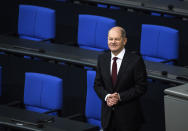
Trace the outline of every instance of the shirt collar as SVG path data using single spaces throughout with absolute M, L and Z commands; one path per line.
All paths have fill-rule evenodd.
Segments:
M 125 52 L 125 48 L 123 48 L 123 50 L 116 56 L 111 52 L 111 61 L 114 57 L 119 57 L 117 58 L 122 60 L 124 56 Z

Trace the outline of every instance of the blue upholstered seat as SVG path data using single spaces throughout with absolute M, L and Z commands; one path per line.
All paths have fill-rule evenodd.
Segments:
M 63 99 L 63 89 L 62 85 L 63 83 L 62 79 L 61 79 L 57 77 L 45 74 L 38 73 L 26 72 L 25 75 L 25 83 L 24 96 L 24 100 L 25 108 L 28 110 L 43 113 L 52 110 L 60 110 L 62 109 Z M 56 112 L 55 114 L 57 114 Z
M 78 30 L 78 35 L 77 42 L 80 48 L 88 49 L 90 50 L 103 51 L 108 49 L 107 42 L 107 38 L 109 29 L 115 26 L 116 26 L 116 20 L 110 18 L 99 16 L 91 15 L 81 14 L 79 15 Z
M 175 29 L 163 26 L 155 25 L 151 25 L 143 24 L 142 27 L 141 37 L 140 52 L 144 59 L 149 61 L 158 62 L 163 62 L 171 60 L 177 60 L 178 58 L 179 48 L 179 31 Z M 170 63 L 174 62 L 172 61 L 173 62 L 168 62 Z
M 99 126 L 101 129 L 101 101 L 95 92 L 94 87 L 94 83 L 96 72 L 94 71 L 87 71 L 87 91 L 86 102 L 85 115 L 87 122 L 93 125 Z
M 32 40 L 37 41 L 39 41 L 53 39 L 55 38 L 55 10 L 49 8 L 37 6 L 29 5 L 19 5 L 19 9 L 18 28 L 18 33 L 20 38 Z

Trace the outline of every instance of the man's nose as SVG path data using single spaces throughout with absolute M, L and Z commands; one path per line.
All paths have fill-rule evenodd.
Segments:
M 115 39 L 113 39 L 112 42 L 115 43 Z

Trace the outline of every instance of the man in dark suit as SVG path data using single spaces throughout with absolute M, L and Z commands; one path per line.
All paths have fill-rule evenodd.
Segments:
M 147 86 L 146 77 L 147 77 L 145 65 L 142 57 L 134 53 L 130 52 L 124 48 L 127 42 L 126 34 L 125 30 L 121 27 L 113 27 L 108 33 L 108 46 L 111 52 L 107 52 L 99 56 L 97 69 L 94 87 L 96 92 L 102 101 L 102 111 L 101 116 L 102 126 L 104 131 L 138 131 L 143 121 L 142 111 L 140 106 L 139 99 L 146 91 Z

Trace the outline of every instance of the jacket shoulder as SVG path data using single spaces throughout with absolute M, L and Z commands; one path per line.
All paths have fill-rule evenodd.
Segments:
M 99 55 L 98 58 L 99 59 L 105 59 L 111 56 L 111 55 L 110 51 L 106 52 L 105 52 Z
M 139 58 L 142 57 L 140 53 L 137 51 L 130 50 L 126 50 L 127 54 L 131 56 Z

